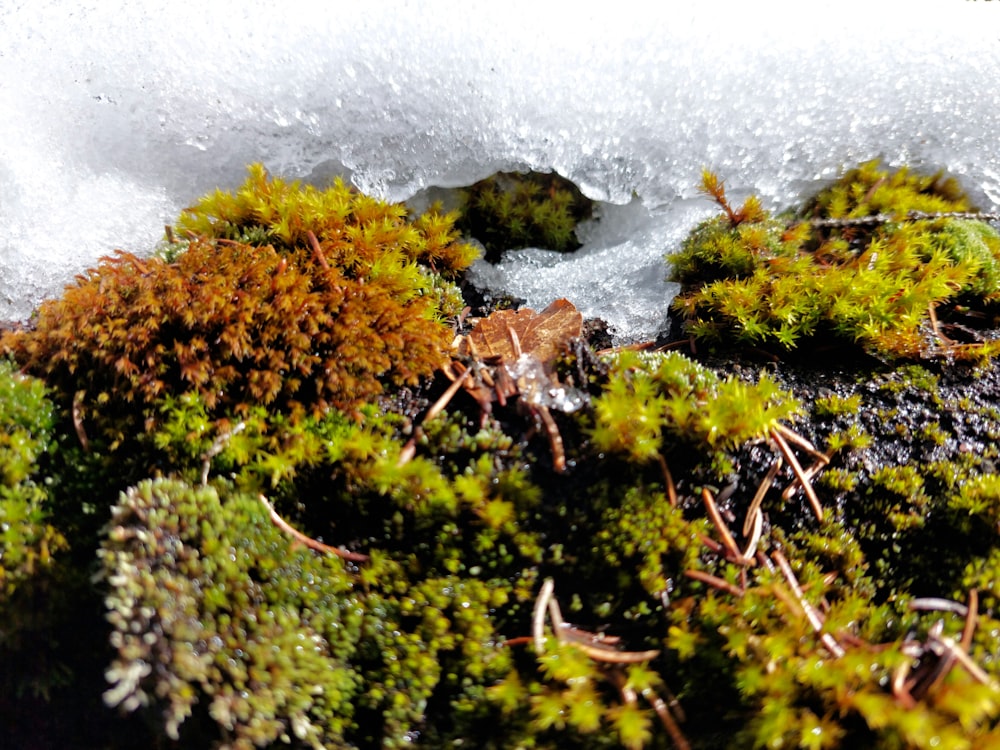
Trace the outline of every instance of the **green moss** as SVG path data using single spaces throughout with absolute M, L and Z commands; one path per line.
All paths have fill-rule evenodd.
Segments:
M 1000 475 L 986 474 L 973 477 L 959 484 L 948 504 L 951 511 L 955 514 L 960 525 L 970 531 L 973 524 L 982 524 L 982 528 L 993 530 L 1000 530 Z
M 445 472 L 424 456 L 404 460 L 390 420 L 369 420 L 361 424 L 333 415 L 288 426 L 261 421 L 240 431 L 249 441 L 239 448 L 236 435 L 210 458 L 211 471 L 222 470 L 246 490 L 199 488 L 171 479 L 131 488 L 117 507 L 104 554 L 118 657 L 108 700 L 131 711 L 152 701 L 162 708 L 167 734 L 178 736 L 197 702 L 204 706 L 228 742 L 271 743 L 290 733 L 307 742 L 383 747 L 404 747 L 417 732 L 463 735 L 470 725 L 490 719 L 482 704 L 485 688 L 511 669 L 510 653 L 502 648 L 497 611 L 517 603 L 520 576 L 542 556 L 537 534 L 519 524 L 539 500 L 523 469 L 495 465 L 494 448 L 510 443 L 497 432 L 432 429 L 426 439 L 452 458 Z M 253 493 L 269 483 L 278 506 L 294 509 L 307 495 L 308 507 L 294 514 L 300 524 L 346 530 L 356 550 L 370 553 L 370 560 L 348 567 L 343 560 L 294 546 L 272 523 Z M 184 642 L 213 644 L 190 665 L 156 655 L 176 652 Z M 326 685 L 332 679 L 336 684 L 292 700 L 293 685 Z M 468 717 L 450 730 L 444 717 L 456 711 Z M 281 677 L 279 683 L 253 677 L 255 668 Z M 146 662 L 160 665 L 152 675 L 137 676 Z M 279 607 L 284 616 L 273 628 L 269 618 Z M 151 631 L 164 634 L 155 641 L 136 635 Z M 272 474 L 259 465 L 287 467 Z M 327 682 L 313 679 L 316 669 L 327 675 Z M 424 727 L 430 714 L 441 726 Z M 320 644 L 301 654 L 301 643 Z M 196 449 L 189 465 L 197 471 Z
M 483 243 L 488 261 L 496 262 L 504 250 L 532 247 L 568 252 L 581 247 L 575 232 L 577 223 L 591 216 L 592 204 L 571 182 L 554 173 L 529 173 L 499 173 L 465 189 L 458 226 L 466 233 Z
M 913 173 L 906 166 L 889 174 L 875 159 L 845 172 L 840 179 L 806 203 L 804 214 L 818 216 L 826 216 L 837 219 L 865 217 L 877 214 L 886 213 L 902 216 L 912 211 L 927 212 L 969 211 L 972 207 L 957 181 L 941 173 L 925 176 Z
M 52 525 L 47 501 L 48 497 L 39 469 L 39 462 L 51 445 L 54 422 L 54 411 L 41 381 L 17 374 L 9 361 L 1 361 L 0 367 L 0 478 L 0 606 L 25 581 L 52 564 L 52 556 L 65 546 L 66 540 Z
M 66 560 L 67 540 L 59 517 L 54 511 L 44 467 L 49 453 L 56 445 L 54 408 L 41 381 L 17 373 L 9 361 L 0 361 L 0 538 L 0 658 L 6 666 L 0 675 L 0 693 L 7 695 L 31 694 L 49 696 L 53 689 L 69 681 L 68 667 L 54 651 L 52 642 L 56 626 L 67 613 L 68 597 L 64 590 L 73 586 L 71 569 Z
M 621 351 L 612 362 L 608 382 L 594 402 L 594 424 L 589 434 L 597 451 L 624 453 L 635 461 L 648 461 L 660 453 L 671 440 L 679 440 L 715 454 L 718 467 L 726 464 L 722 453 L 750 440 L 764 438 L 780 421 L 793 417 L 802 408 L 790 394 L 777 386 L 765 373 L 755 385 L 733 377 L 721 379 L 715 373 L 676 353 L 650 355 Z
M 144 482 L 128 492 L 114 509 L 108 538 L 101 555 L 112 592 L 107 601 L 116 656 L 108 673 L 107 704 L 130 710 L 159 701 L 167 735 L 176 740 L 196 704 L 204 704 L 229 746 L 250 748 L 293 737 L 313 747 L 342 743 L 350 730 L 361 679 L 349 663 L 357 648 L 363 612 L 351 578 L 341 559 L 290 547 L 290 540 L 269 522 L 266 511 L 256 498 L 235 494 L 223 502 L 213 488 L 196 489 L 177 481 Z
M 560 356 L 555 373 L 581 396 L 577 412 L 542 415 L 514 395 L 487 410 L 462 388 L 431 420 L 424 415 L 450 384 L 436 369 L 450 355 L 447 318 L 462 307 L 455 282 L 464 262 L 440 213 L 418 220 L 338 186 L 324 192 L 269 179 L 256 169 L 242 190 L 210 196 L 190 211 L 156 259 L 112 259 L 74 287 L 105 303 L 74 319 L 68 302 L 58 313 L 81 329 L 79 347 L 49 323 L 44 334 L 8 336 L 9 348 L 49 339 L 53 361 L 22 359 L 52 387 L 52 407 L 35 381 L 9 371 L 9 444 L 8 495 L 29 488 L 40 523 L 19 528 L 26 544 L 0 558 L 14 590 L 0 640 L 29 612 L 60 627 L 34 631 L 61 637 L 78 670 L 91 653 L 109 705 L 146 723 L 134 742 L 198 746 L 578 748 L 647 747 L 725 747 L 969 747 L 989 744 L 1000 717 L 996 460 L 998 369 L 924 360 L 917 366 L 819 366 L 716 361 L 719 370 L 679 354 L 618 351 L 599 357 L 580 345 Z M 783 228 L 753 198 L 736 208 L 709 174 L 704 183 L 724 215 L 700 228 L 688 260 L 691 285 L 751 280 L 758 271 L 849 259 L 896 242 L 878 225 Z M 989 237 L 967 256 L 947 250 L 950 221 L 926 222 L 918 232 L 943 262 L 984 271 L 937 309 L 940 327 L 987 301 Z M 865 191 L 835 199 L 837 212 L 927 210 L 951 188 L 860 175 Z M 72 580 L 49 576 L 58 612 L 35 608 L 39 568 L 5 567 L 49 528 L 71 542 L 52 568 L 78 571 Z M 10 674 L 32 675 L 44 650 L 17 638 L 0 642 Z M 80 680 L 45 704 L 46 715 L 77 718 L 93 684 Z M 555 627 L 551 610 L 534 611 L 547 580 L 552 580 L 571 627 Z M 822 514 L 809 511 L 790 454 L 810 473 Z M 136 353 L 139 371 L 103 359 L 96 343 Z M 979 622 L 972 630 L 960 607 L 927 596 L 971 603 Z M 357 328 L 363 351 L 329 342 Z M 969 654 L 951 664 L 941 654 L 963 641 Z M 24 704 L 0 699 L 6 725 Z M 566 471 L 554 472 L 550 455 L 561 443 Z M 91 582 L 90 566 L 99 547 L 102 577 Z M 940 665 L 940 683 L 912 678 Z M 437 230 L 441 252 L 425 252 L 429 236 Z M 115 747 L 107 735 L 78 743 Z M 473 373 L 497 372 L 491 362 L 477 362 Z M 789 433 L 790 421 L 819 451 Z M 151 313 L 161 294 L 175 304 Z M 113 664 L 102 662 L 110 634 Z
M 862 400 L 860 394 L 855 394 L 846 397 L 838 394 L 828 394 L 817 400 L 815 404 L 815 410 L 818 417 L 833 417 L 855 413 L 861 408 Z
M 878 383 L 879 389 L 892 394 L 901 394 L 907 392 L 917 392 L 924 396 L 929 397 L 934 404 L 940 406 L 941 404 L 939 393 L 940 377 L 919 365 L 902 365 L 879 379 Z
M 246 244 L 259 245 L 269 244 L 295 255 L 314 255 L 314 250 L 308 236 L 311 231 L 316 237 L 326 262 L 350 276 L 370 277 L 408 262 L 419 263 L 447 276 L 453 276 L 466 269 L 476 257 L 476 249 L 458 241 L 454 225 L 458 214 L 441 214 L 435 209 L 409 221 L 403 204 L 390 204 L 354 191 L 338 179 L 331 188 L 321 190 L 309 185 L 269 177 L 261 164 L 248 167 L 249 179 L 234 193 L 217 190 L 201 199 L 179 217 L 176 227 L 178 235 L 231 240 Z
M 833 338 L 888 359 L 936 356 L 979 359 L 993 355 L 995 343 L 956 344 L 935 319 L 956 305 L 990 306 L 996 301 L 1000 236 L 986 223 L 955 219 L 909 220 L 910 212 L 964 212 L 969 205 L 954 185 L 937 177 L 923 178 L 902 170 L 889 174 L 872 162 L 853 170 L 806 205 L 805 219 L 789 227 L 750 202 L 738 211 L 730 206 L 720 183 L 706 172 L 703 189 L 723 208 L 723 215 L 700 224 L 689 236 L 678 253 L 669 257 L 673 278 L 682 283 L 682 292 L 674 303 L 692 337 L 711 342 L 731 341 L 789 351 L 805 342 Z M 851 223 L 852 219 L 875 215 L 884 216 L 868 225 Z M 848 220 L 830 228 L 827 220 Z

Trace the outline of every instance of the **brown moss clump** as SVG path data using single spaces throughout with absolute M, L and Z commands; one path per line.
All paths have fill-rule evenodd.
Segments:
M 451 217 L 432 214 L 408 223 L 404 210 L 354 193 L 339 183 L 326 192 L 268 180 L 259 166 L 237 194 L 215 193 L 181 218 L 191 240 L 173 244 L 162 256 L 144 260 L 122 252 L 82 276 L 60 298 L 41 305 L 32 330 L 9 333 L 2 345 L 26 371 L 44 377 L 66 409 L 71 405 L 78 432 L 95 428 L 114 446 L 155 414 L 154 402 L 167 395 L 198 394 L 212 415 L 240 414 L 256 403 L 293 415 L 322 412 L 331 407 L 350 410 L 378 395 L 385 385 L 412 384 L 444 363 L 452 335 L 444 318 L 453 313 L 458 290 L 430 266 L 455 274 L 468 264 L 469 247 L 452 243 Z

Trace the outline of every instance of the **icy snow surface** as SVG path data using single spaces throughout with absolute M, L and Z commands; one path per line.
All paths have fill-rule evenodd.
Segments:
M 605 203 L 583 249 L 568 261 L 530 250 L 476 274 L 539 308 L 558 296 L 570 297 L 584 312 L 606 318 L 621 339 L 653 335 L 663 323 L 669 291 L 663 257 L 711 207 L 694 191 L 703 165 L 718 171 L 736 199 L 755 190 L 773 207 L 785 206 L 855 162 L 872 158 L 955 172 L 984 209 L 1000 201 L 1000 3 L 952 0 L 934 2 L 785 4 L 710 2 L 692 11 L 682 3 L 430 2 L 422 3 L 332 2 L 46 2 L 5 2 L 0 10 L 0 319 L 26 318 L 35 305 L 116 247 L 148 253 L 180 209 L 214 186 L 238 186 L 248 162 L 262 160 L 274 174 L 323 182 L 342 173 L 363 190 L 399 201 L 428 186 L 463 186 L 499 170 L 556 170 Z

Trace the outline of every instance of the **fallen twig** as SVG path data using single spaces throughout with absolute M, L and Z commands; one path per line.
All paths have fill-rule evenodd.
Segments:
M 824 515 L 822 507 L 808 477 L 786 441 L 781 431 L 774 429 L 769 433 L 784 457 L 788 462 L 800 484 L 818 520 L 822 523 Z
M 610 664 L 638 663 L 651 660 L 659 656 L 660 650 L 634 651 L 623 651 L 615 648 L 620 639 L 585 631 L 564 621 L 558 603 L 553 594 L 554 584 L 552 579 L 548 578 L 544 582 L 537 598 L 533 612 L 533 637 L 537 654 L 545 653 L 544 619 L 546 611 L 548 611 L 554 633 L 559 643 L 571 645 L 579 649 L 592 659 L 599 662 Z
M 83 423 L 83 418 L 82 414 L 83 408 L 83 400 L 86 394 L 85 390 L 79 390 L 74 395 L 72 406 L 72 420 L 76 434 L 84 451 L 89 453 L 89 441 L 87 437 Z
M 883 213 L 860 217 L 840 218 L 814 218 L 792 223 L 794 225 L 807 223 L 811 226 L 825 228 L 844 228 L 858 226 L 872 226 L 880 224 L 927 220 L 944 219 L 974 220 L 985 221 L 1000 221 L 1000 214 L 996 213 L 974 212 L 931 212 L 911 211 L 902 215 L 887 214 Z
M 217 436 L 208 450 L 202 456 L 202 465 L 201 482 L 202 486 L 206 486 L 208 482 L 208 475 L 212 459 L 220 453 L 225 447 L 231 437 L 243 431 L 246 426 L 245 422 L 241 421 L 232 428 L 223 432 Z
M 425 423 L 433 419 L 441 413 L 470 375 L 471 370 L 465 370 L 460 376 L 456 378 L 437 401 L 432 405 L 423 418 L 422 423 Z
M 741 564 L 747 564 L 748 562 L 743 556 L 736 544 L 726 524 L 720 514 L 711 493 L 707 488 L 702 488 L 702 494 L 703 500 L 710 519 L 713 523 L 718 531 L 723 545 L 727 552 L 727 558 L 734 562 Z
M 703 571 L 695 570 L 685 570 L 684 575 L 689 578 L 705 583 L 718 589 L 729 593 L 737 597 L 742 597 L 745 592 L 739 587 L 723 579 Z
M 309 537 L 290 526 L 276 511 L 263 494 L 260 494 L 259 499 L 269 513 L 271 521 L 276 526 L 290 535 L 298 542 L 315 551 L 329 553 L 353 562 L 364 562 L 370 560 L 369 556 L 332 547 Z
M 767 473 L 758 488 L 752 500 L 745 518 L 742 532 L 745 537 L 750 533 L 755 515 L 759 515 L 763 500 L 772 485 L 775 478 L 783 463 L 783 460 L 780 455 L 776 457 Z
M 823 631 L 823 619 L 819 612 L 806 600 L 800 585 L 789 563 L 780 550 L 775 550 L 771 556 L 776 562 L 802 608 L 810 624 L 830 653 L 837 658 L 842 657 L 845 652 L 833 636 Z
M 663 455 L 659 451 L 656 455 L 664 478 L 668 500 L 672 507 L 676 507 L 678 502 L 677 489 L 668 465 Z
M 330 267 L 326 259 L 316 236 L 311 230 L 307 230 L 307 238 L 317 261 L 325 271 L 329 271 Z

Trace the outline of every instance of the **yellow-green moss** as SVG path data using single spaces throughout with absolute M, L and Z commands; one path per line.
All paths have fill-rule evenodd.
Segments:
M 809 203 L 804 217 L 789 225 L 770 216 L 754 202 L 733 210 L 715 176 L 706 172 L 704 188 L 723 208 L 723 215 L 700 224 L 670 259 L 673 278 L 684 286 L 673 307 L 684 317 L 686 330 L 697 339 L 714 342 L 726 340 L 784 350 L 794 349 L 806 341 L 856 343 L 869 352 L 887 358 L 917 358 L 936 355 L 980 359 L 993 355 L 998 346 L 991 341 L 957 344 L 937 322 L 949 304 L 992 306 L 999 298 L 1000 235 L 985 223 L 954 218 L 915 220 L 911 212 L 964 212 L 969 206 L 952 182 L 912 175 L 905 169 L 889 174 L 873 162 L 851 171 Z M 868 224 L 850 221 L 877 214 L 881 217 Z
M 596 450 L 625 453 L 634 461 L 649 461 L 674 440 L 695 445 L 702 451 L 714 453 L 721 466 L 725 462 L 721 452 L 735 448 L 751 440 L 763 438 L 782 420 L 787 420 L 800 412 L 801 407 L 789 392 L 779 388 L 765 373 L 755 385 L 733 377 L 721 379 L 712 371 L 675 352 L 650 355 L 623 351 L 612 359 L 608 382 L 594 401 L 594 425 L 589 433 Z
M 54 410 L 41 381 L 17 374 L 9 361 L 0 361 L 0 481 L 0 609 L 21 583 L 52 564 L 52 556 L 67 544 L 64 537 L 52 526 L 44 481 L 40 474 L 39 462 L 52 442 L 54 423 Z
M 454 226 L 458 213 L 442 214 L 436 209 L 411 219 L 404 204 L 392 204 L 354 191 L 338 179 L 330 188 L 321 190 L 313 186 L 269 177 L 261 164 L 248 167 L 248 180 L 235 192 L 217 190 L 201 199 L 180 215 L 174 233 L 182 239 L 188 236 L 227 239 L 249 244 L 271 244 L 297 254 L 310 255 L 314 252 L 307 234 L 313 233 L 318 240 L 326 261 L 349 276 L 368 277 L 410 262 L 420 263 L 450 278 L 467 268 L 477 256 L 476 249 L 460 241 Z

